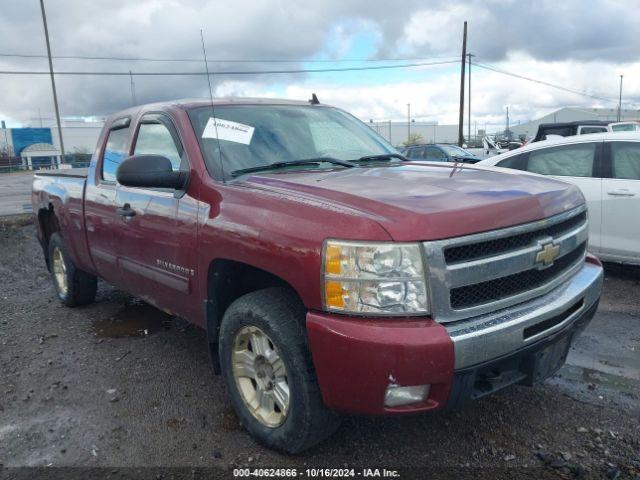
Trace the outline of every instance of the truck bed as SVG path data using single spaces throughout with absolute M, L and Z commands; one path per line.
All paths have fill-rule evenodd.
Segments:
M 81 178 L 86 178 L 88 174 L 88 168 L 74 168 L 70 169 L 43 170 L 36 171 L 35 175 L 42 176 L 68 177 Z

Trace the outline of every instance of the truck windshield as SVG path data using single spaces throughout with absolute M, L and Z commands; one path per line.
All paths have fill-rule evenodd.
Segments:
M 225 177 L 229 178 L 231 172 L 278 163 L 325 157 L 341 160 L 356 160 L 362 157 L 398 153 L 391 145 L 365 124 L 343 111 L 332 107 L 296 105 L 224 105 L 215 107 L 215 119 L 210 106 L 196 108 L 189 111 L 189 115 L 199 141 L 209 172 L 217 177 L 223 165 Z M 313 164 L 299 164 L 290 166 L 297 169 L 344 168 L 336 163 L 320 162 Z

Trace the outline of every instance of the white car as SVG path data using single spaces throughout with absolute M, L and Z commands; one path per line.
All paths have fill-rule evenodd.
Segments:
M 640 265 L 640 132 L 608 132 L 557 138 L 533 143 L 521 148 L 480 161 L 477 165 L 505 167 L 549 176 L 575 184 L 582 190 L 587 202 L 590 222 L 589 249 L 603 260 Z

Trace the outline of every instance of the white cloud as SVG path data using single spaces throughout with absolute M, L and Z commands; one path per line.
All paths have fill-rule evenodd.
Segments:
M 457 51 L 462 42 L 462 35 L 463 27 L 461 19 L 473 18 L 474 22 L 484 22 L 487 16 L 486 12 L 468 5 L 458 4 L 449 4 L 438 10 L 424 10 L 416 12 L 409 20 L 404 29 L 403 36 L 399 39 L 398 44 L 409 52 L 426 51 L 438 54 L 449 53 Z
M 407 103 L 411 103 L 412 118 L 429 121 L 437 121 L 441 124 L 456 124 L 458 120 L 459 94 L 459 73 L 446 73 L 436 70 L 424 81 L 400 82 L 375 86 L 347 86 L 334 82 L 304 81 L 292 82 L 286 88 L 283 97 L 293 99 L 308 99 L 313 91 L 317 93 L 321 102 L 343 108 L 365 121 L 371 119 L 382 121 L 390 119 L 404 121 L 407 117 Z M 599 107 L 617 107 L 616 102 L 607 102 L 551 88 L 547 86 L 511 77 L 474 67 L 472 71 L 472 123 L 477 122 L 479 128 L 489 125 L 489 130 L 503 128 L 506 115 L 505 107 L 509 106 L 512 122 L 523 122 L 539 117 L 564 106 L 573 106 L 586 108 Z M 606 70 L 614 73 L 602 76 L 603 64 L 599 62 L 584 63 L 572 61 L 540 62 L 520 52 L 495 65 L 507 71 L 517 71 L 531 77 L 544 78 L 547 82 L 583 88 L 593 94 L 605 94 L 616 99 L 618 84 L 617 67 L 606 65 Z M 215 94 L 226 95 L 233 94 L 274 97 L 278 96 L 269 86 L 246 82 L 222 82 Z M 640 76 L 640 63 L 623 64 L 624 71 L 632 78 Z M 640 98 L 640 84 L 633 83 L 626 87 L 625 96 Z M 640 103 L 632 106 L 640 110 Z M 465 106 L 465 122 L 467 122 L 467 111 Z
M 69 55 L 201 58 L 199 30 L 203 27 L 210 59 L 300 59 L 322 54 L 333 57 L 347 54 L 355 36 L 363 34 L 371 38 L 379 56 L 418 56 L 459 55 L 462 20 L 469 21 L 469 49 L 478 59 L 520 74 L 616 98 L 619 72 L 625 74 L 624 98 L 628 102 L 640 102 L 640 63 L 640 49 L 636 37 L 640 11 L 616 0 L 602 1 L 597 8 L 587 8 L 578 0 L 558 2 L 406 0 L 396 7 L 384 1 L 358 0 L 298 0 L 256 0 L 243 4 L 230 0 L 112 0 L 108 2 L 87 2 L 83 0 L 47 0 L 47 5 L 53 55 Z M 435 119 L 443 123 L 457 123 L 459 80 L 457 70 L 441 70 L 425 69 L 425 81 L 396 81 L 376 86 L 372 80 L 365 86 L 340 83 L 341 73 L 325 76 L 292 75 L 214 78 L 215 89 L 220 95 L 285 96 L 306 99 L 314 90 L 322 100 L 346 108 L 362 118 L 405 119 L 407 102 L 419 118 Z M 602 102 L 491 72 L 473 68 L 473 115 L 480 122 L 502 121 L 505 104 L 509 104 L 515 118 L 527 119 L 566 105 L 592 107 Z M 81 77 L 57 76 L 57 82 L 62 115 L 102 115 L 130 106 L 129 77 Z M 22 121 L 37 116 L 38 107 L 45 116 L 52 116 L 51 87 L 47 76 L 0 76 L 0 115 Z M 2 52 L 45 53 L 38 2 L 7 2 L 0 17 L 0 43 Z M 137 98 L 144 102 L 194 96 L 209 96 L 205 77 L 135 77 Z M 201 63 L 162 63 L 86 61 L 56 59 L 55 69 L 66 70 L 122 71 L 201 70 Z M 18 59 L 0 58 L 0 70 L 47 70 L 46 59 Z M 270 68 L 301 68 L 300 63 L 258 64 L 217 63 L 215 71 Z M 367 79 L 388 78 L 374 72 L 363 72 Z

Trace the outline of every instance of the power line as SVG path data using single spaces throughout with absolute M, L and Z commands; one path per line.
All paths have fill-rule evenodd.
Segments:
M 481 68 L 505 75 L 529 81 L 564 91 L 571 93 L 609 102 L 617 102 L 618 100 L 613 98 L 587 93 L 587 92 L 568 87 L 563 86 L 545 81 L 536 79 L 494 67 L 489 65 L 476 62 L 470 62 L 474 65 Z
M 353 58 L 331 59 L 223 59 L 210 59 L 208 63 L 346 63 L 369 62 L 375 63 L 382 62 L 396 62 L 417 61 L 437 59 L 451 59 L 456 57 L 450 56 L 423 57 L 385 58 Z M 202 59 L 188 58 L 180 58 L 182 59 L 170 58 L 136 57 L 127 57 L 68 55 L 61 56 L 52 56 L 53 59 L 97 60 L 116 61 L 131 61 L 164 62 L 202 63 Z M 27 58 L 49 58 L 45 55 L 35 54 L 0 53 L 0 57 Z
M 398 64 L 396 65 L 381 65 L 361 67 L 328 68 L 314 69 L 298 69 L 234 71 L 216 71 L 215 75 L 254 75 L 277 74 L 312 73 L 321 73 L 394 69 L 451 64 L 459 62 L 456 60 L 442 61 Z M 201 71 L 179 72 L 133 72 L 125 71 L 121 72 L 107 71 L 98 72 L 92 71 L 55 71 L 54 75 L 96 76 L 197 76 L 207 75 L 207 72 Z M 7 75 L 38 75 L 49 74 L 49 72 L 43 71 L 30 71 L 0 70 L 0 74 Z

